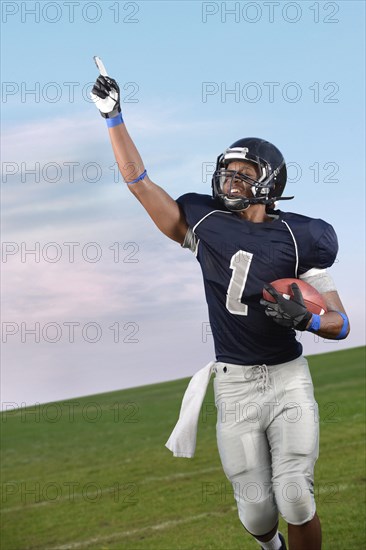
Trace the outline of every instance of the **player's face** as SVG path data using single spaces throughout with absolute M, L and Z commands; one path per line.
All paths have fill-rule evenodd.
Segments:
M 231 197 L 243 196 L 248 198 L 253 196 L 252 188 L 249 182 L 244 180 L 241 176 L 247 177 L 251 180 L 258 180 L 259 174 L 255 164 L 244 161 L 234 161 L 229 163 L 226 169 L 231 173 L 226 179 L 222 187 L 224 193 Z M 238 177 L 233 177 L 235 171 Z

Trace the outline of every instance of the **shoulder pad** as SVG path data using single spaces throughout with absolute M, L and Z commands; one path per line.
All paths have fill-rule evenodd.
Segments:
M 210 195 L 206 195 L 194 193 L 188 193 L 181 196 L 176 200 L 184 212 L 186 220 L 189 226 L 193 228 L 204 216 L 215 210 L 226 210 L 220 201 L 211 197 Z
M 338 251 L 338 243 L 337 236 L 333 227 L 322 219 L 316 219 L 301 215 L 292 213 L 281 213 L 282 220 L 287 223 L 293 233 L 297 245 L 298 255 L 298 276 L 312 268 L 318 268 L 323 269 L 331 266 L 335 261 Z

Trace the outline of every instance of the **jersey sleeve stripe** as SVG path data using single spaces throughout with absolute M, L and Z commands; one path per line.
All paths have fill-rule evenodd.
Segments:
M 290 227 L 286 221 L 282 220 L 282 221 L 286 226 L 293 240 L 295 248 L 296 259 L 295 272 L 295 277 L 298 278 L 298 271 L 299 261 L 298 248 L 296 240 L 294 235 Z

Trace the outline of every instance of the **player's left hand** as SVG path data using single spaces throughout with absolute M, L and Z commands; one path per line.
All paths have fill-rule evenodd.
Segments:
M 262 298 L 260 302 L 265 308 L 266 315 L 272 318 L 277 323 L 282 326 L 289 328 L 293 328 L 297 330 L 304 331 L 308 325 L 310 320 L 312 317 L 312 313 L 308 311 L 304 303 L 303 297 L 298 285 L 295 283 L 291 285 L 293 296 L 290 300 L 285 298 L 270 284 L 265 284 L 264 287 L 267 291 L 275 300 L 275 302 L 271 302 Z

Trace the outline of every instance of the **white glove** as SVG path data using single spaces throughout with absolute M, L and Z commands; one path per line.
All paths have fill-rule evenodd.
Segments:
M 105 68 L 100 58 L 94 57 L 95 62 L 101 73 L 97 79 L 94 85 L 90 96 L 104 118 L 112 118 L 121 113 L 120 100 L 120 92 L 119 87 L 116 81 L 108 76 Z

